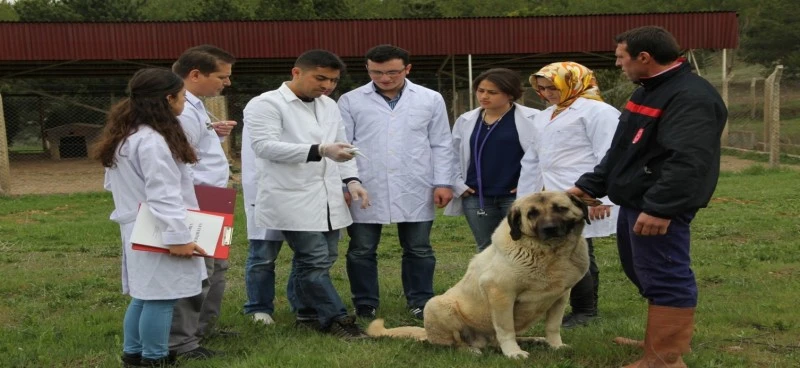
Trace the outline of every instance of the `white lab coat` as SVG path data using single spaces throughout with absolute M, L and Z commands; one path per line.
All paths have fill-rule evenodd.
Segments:
M 454 157 L 455 176 L 453 180 L 454 198 L 445 208 L 444 215 L 457 216 L 463 215 L 462 201 L 461 196 L 468 188 L 465 182 L 472 157 L 470 139 L 482 109 L 481 107 L 473 110 L 466 112 L 457 119 L 452 130 Z M 541 111 L 515 103 L 514 119 L 522 149 L 526 150 L 528 146 L 533 140 L 533 117 Z
M 186 91 L 186 104 L 182 113 L 178 118 L 183 128 L 189 142 L 195 149 L 198 157 L 198 162 L 190 170 L 192 174 L 194 184 L 218 187 L 226 187 L 230 176 L 230 169 L 228 161 L 221 144 L 222 140 L 213 129 L 209 129 L 212 122 L 206 111 L 205 106 L 199 98 Z
M 146 202 L 154 216 L 163 225 L 162 239 L 165 244 L 186 244 L 193 239 L 185 224 L 186 208 L 198 209 L 191 175 L 187 166 L 175 160 L 162 136 L 147 126 L 141 126 L 118 150 L 116 166 L 106 170 L 105 185 L 112 192 L 115 208 L 110 218 L 119 224 L 123 246 L 122 269 L 122 280 L 123 292 L 139 299 L 148 300 L 175 299 L 197 295 L 201 292 L 201 281 L 207 277 L 204 260 L 200 257 L 184 258 L 174 257 L 161 253 L 133 250 L 129 241 L 140 203 Z
M 555 106 L 550 106 L 533 118 L 534 138 L 532 143 L 528 148 L 522 160 L 522 168 L 517 193 L 518 197 L 542 190 L 565 190 L 574 186 L 574 182 L 583 174 L 591 171 L 602 160 L 610 146 L 618 124 L 620 112 L 610 105 L 599 101 L 582 98 L 578 98 L 572 105 L 551 121 L 551 117 Z M 605 236 L 616 233 L 618 206 L 613 205 L 611 211 L 611 216 L 602 220 L 595 220 L 584 228 L 584 237 L 589 238 Z M 601 199 L 605 205 L 614 204 L 606 197 Z
M 366 158 L 357 156 L 360 178 L 370 195 L 371 207 L 362 210 L 357 202 L 351 203 L 351 213 L 355 222 L 385 224 L 403 222 L 433 221 L 435 214 L 433 192 L 436 185 L 452 185 L 453 157 L 449 123 L 443 98 L 439 93 L 406 80 L 402 96 L 393 110 L 375 90 L 371 82 L 341 96 L 338 103 L 345 126 L 348 140 L 365 154 Z
M 246 220 L 248 239 L 259 240 L 281 241 L 285 239 L 280 231 L 256 226 L 254 217 L 257 187 L 256 158 L 250 143 L 251 141 L 248 124 L 244 124 L 241 139 L 241 179 L 244 201 L 244 211 Z
M 328 208 L 330 212 L 330 224 L 334 230 L 348 226 L 353 222 L 342 191 L 342 179 L 358 176 L 358 170 L 353 160 L 337 163 L 327 158 L 317 162 L 306 162 L 312 144 L 346 142 L 345 131 L 336 102 L 325 95 L 315 99 L 313 110 L 295 95 L 285 82 L 279 89 L 267 92 L 252 99 L 244 109 L 244 124 L 249 127 L 250 143 L 256 158 L 257 188 L 255 206 L 255 226 L 278 230 L 301 231 L 328 231 Z

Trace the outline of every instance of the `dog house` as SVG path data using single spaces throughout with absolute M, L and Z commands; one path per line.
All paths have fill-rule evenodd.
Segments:
M 54 160 L 59 160 L 65 158 L 80 158 L 88 156 L 88 145 L 98 136 L 102 129 L 102 125 L 82 123 L 71 123 L 45 130 L 45 140 L 49 149 L 50 157 Z

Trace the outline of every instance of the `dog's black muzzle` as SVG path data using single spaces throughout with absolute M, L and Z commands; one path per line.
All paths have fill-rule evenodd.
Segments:
M 552 238 L 563 237 L 568 234 L 572 227 L 565 222 L 556 222 L 540 223 L 537 229 L 537 233 L 538 237 L 542 240 L 547 240 Z

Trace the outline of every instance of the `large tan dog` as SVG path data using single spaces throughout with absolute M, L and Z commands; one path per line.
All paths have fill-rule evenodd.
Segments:
M 525 358 L 530 354 L 519 347 L 518 341 L 543 341 L 553 348 L 563 347 L 560 330 L 564 309 L 568 302 L 570 289 L 586 274 L 589 265 L 587 245 L 582 235 L 584 221 L 588 222 L 588 206 L 577 197 L 561 192 L 540 192 L 515 200 L 507 217 L 493 233 L 491 245 L 472 259 L 464 276 L 458 283 L 443 294 L 430 299 L 424 309 L 424 327 L 402 327 L 386 329 L 383 320 L 374 320 L 365 332 L 373 337 L 384 336 L 413 338 L 441 345 L 464 347 L 476 352 L 488 345 L 499 345 L 504 355 L 511 358 Z M 546 337 L 517 337 L 543 316 L 545 320 Z

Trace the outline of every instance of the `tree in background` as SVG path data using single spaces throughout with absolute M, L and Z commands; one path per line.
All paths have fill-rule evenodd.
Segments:
M 261 2 L 256 11 L 256 18 L 263 20 L 300 20 L 323 19 L 344 19 L 353 17 L 353 4 L 347 0 L 270 0 Z
M 17 13 L 14 9 L 12 5 L 6 0 L 0 0 L 0 21 L 18 21 L 19 17 Z
M 44 22 L 57 21 L 82 21 L 83 17 L 79 14 L 75 13 L 71 8 L 61 1 L 55 0 L 17 0 L 13 5 L 14 9 L 18 15 L 20 21 L 40 21 Z
M 751 17 L 748 26 L 744 31 L 740 47 L 741 53 L 745 60 L 763 65 L 768 68 L 767 73 L 771 73 L 774 66 L 781 63 L 785 66 L 784 77 L 795 78 L 800 77 L 800 8 L 796 3 L 778 0 L 762 0 L 758 4 L 755 16 Z

